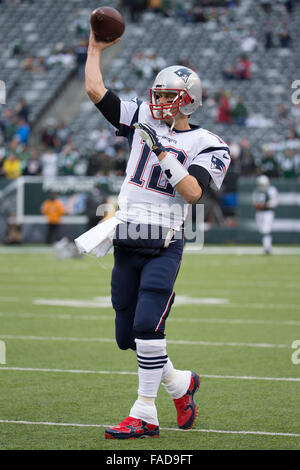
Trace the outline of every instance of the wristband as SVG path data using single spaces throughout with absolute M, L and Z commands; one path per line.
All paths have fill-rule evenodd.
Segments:
M 170 184 L 174 187 L 186 176 L 189 175 L 188 171 L 186 170 L 182 164 L 178 161 L 176 157 L 169 153 L 159 162 L 161 168 L 165 173 L 165 174 L 168 179 Z
M 158 157 L 162 152 L 166 151 L 165 147 L 162 145 L 160 145 L 155 149 L 154 150 L 152 146 L 152 152 L 154 152 Z

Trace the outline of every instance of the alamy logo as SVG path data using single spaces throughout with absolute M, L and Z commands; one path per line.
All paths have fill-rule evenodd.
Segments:
M 0 81 L 0 104 L 6 104 L 6 89 L 5 82 L 1 80 Z
M 188 79 L 191 74 L 191 72 L 186 68 L 181 68 L 174 72 L 176 74 L 177 74 L 186 84 Z
M 291 360 L 294 365 L 299 365 L 300 363 L 300 340 L 294 340 L 292 344 L 292 348 L 295 349 L 291 357 Z
M 6 346 L 4 341 L 0 340 L 0 364 L 6 364 Z
M 300 103 L 300 80 L 296 80 L 292 82 L 291 88 L 295 89 L 291 96 L 291 100 L 294 105 L 296 105 Z

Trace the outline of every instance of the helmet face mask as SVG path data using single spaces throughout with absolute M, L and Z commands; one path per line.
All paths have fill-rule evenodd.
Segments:
M 180 107 L 190 103 L 192 99 L 185 89 L 162 89 L 158 87 L 154 87 L 150 89 L 150 102 L 149 104 L 152 115 L 153 118 L 162 120 L 174 117 L 180 112 Z M 167 102 L 161 103 L 158 102 L 161 94 L 165 93 L 169 95 L 174 95 L 174 98 L 168 99 Z
M 150 100 L 149 105 L 153 118 L 161 120 L 166 119 L 173 118 L 180 113 L 188 116 L 194 112 L 202 103 L 202 88 L 200 79 L 194 71 L 186 67 L 175 65 L 166 68 L 159 72 L 150 91 Z M 169 95 L 174 92 L 174 98 L 166 100 L 162 103 L 159 102 L 159 98 L 163 93 L 167 93 Z

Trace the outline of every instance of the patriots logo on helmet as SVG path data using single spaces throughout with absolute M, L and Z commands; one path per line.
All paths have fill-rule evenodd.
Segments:
M 176 74 L 177 74 L 186 84 L 188 79 L 191 74 L 191 72 L 186 68 L 181 68 L 174 72 Z
M 226 167 L 222 160 L 218 158 L 214 155 L 213 155 L 211 159 L 211 169 L 215 169 L 220 170 L 225 176 L 226 172 Z

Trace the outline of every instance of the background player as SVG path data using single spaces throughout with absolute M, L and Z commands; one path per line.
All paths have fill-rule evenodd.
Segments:
M 206 130 L 189 123 L 189 117 L 201 104 L 201 83 L 197 74 L 190 69 L 182 66 L 167 67 L 158 74 L 152 86 L 150 104 L 136 98 L 126 102 L 104 87 L 101 71 L 101 51 L 118 41 L 107 43 L 96 42 L 91 31 L 86 65 L 85 80 L 87 94 L 104 116 L 117 130 L 117 135 L 127 137 L 130 147 L 130 155 L 123 184 L 118 199 L 119 209 L 116 216 L 124 223 L 118 226 L 114 242 L 114 265 L 111 284 L 112 303 L 116 313 L 116 338 L 119 348 L 136 350 L 139 380 L 138 397 L 131 409 L 128 417 L 117 426 L 107 429 L 105 434 L 107 438 L 125 439 L 159 435 L 159 425 L 155 403 L 158 389 L 161 381 L 173 399 L 177 410 L 177 423 L 180 428 L 187 429 L 193 425 L 197 411 L 193 396 L 200 386 L 200 376 L 194 372 L 175 370 L 166 350 L 165 322 L 175 298 L 174 284 L 180 266 L 183 248 L 183 225 L 188 204 L 198 202 L 211 180 L 220 188 L 230 162 L 229 149 L 223 140 Z M 137 240 L 128 235 L 131 227 L 146 228 L 147 235 L 154 226 L 161 229 L 158 237 L 141 237 Z M 126 227 L 126 236 L 120 234 L 121 227 Z
M 253 194 L 253 203 L 256 213 L 256 221 L 259 232 L 262 236 L 262 243 L 265 254 L 271 254 L 272 246 L 272 228 L 274 217 L 274 210 L 278 204 L 278 192 L 276 188 L 270 184 L 269 178 L 265 175 L 260 175 L 256 181 L 256 188 Z

